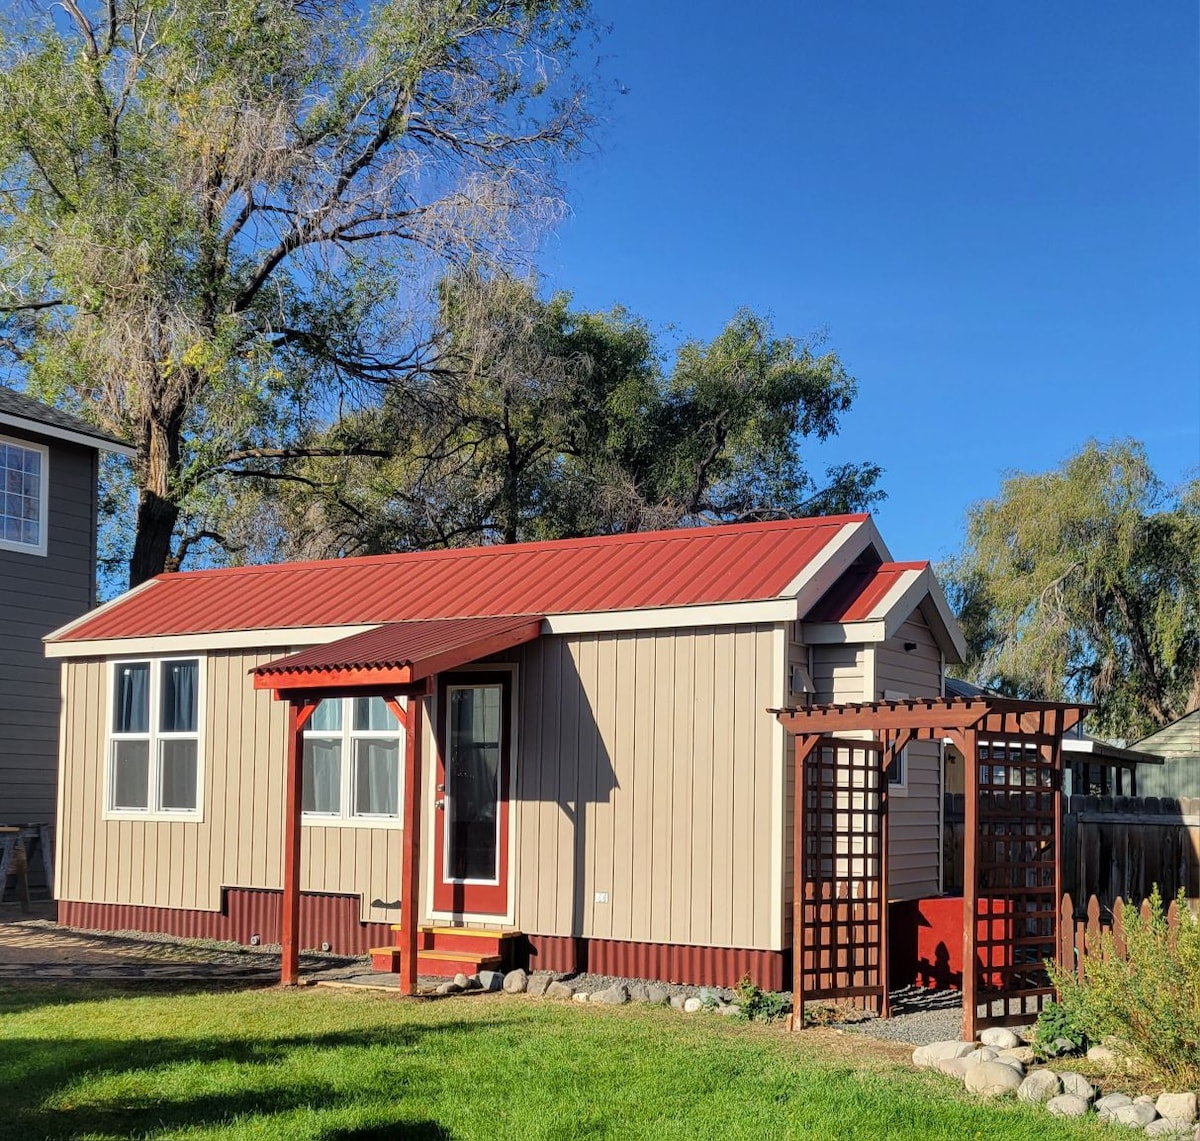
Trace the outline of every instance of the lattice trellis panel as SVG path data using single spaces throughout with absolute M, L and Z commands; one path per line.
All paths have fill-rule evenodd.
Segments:
M 886 1011 L 886 780 L 883 767 L 883 749 L 878 743 L 825 739 L 816 746 L 803 761 L 800 812 L 802 858 L 797 873 L 800 956 L 796 1016 L 802 1019 L 804 1003 L 818 1001 L 849 1001 L 883 1015 Z

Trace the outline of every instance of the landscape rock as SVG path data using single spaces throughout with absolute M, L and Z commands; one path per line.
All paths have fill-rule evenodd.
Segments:
M 1156 1109 L 1160 1116 L 1167 1119 L 1180 1120 L 1195 1124 L 1197 1117 L 1197 1098 L 1194 1092 L 1166 1093 L 1159 1096 L 1155 1104 Z
M 646 989 L 646 1001 L 652 1004 L 661 1005 L 667 1004 L 669 1000 L 669 993 L 666 988 L 658 984 L 650 984 Z
M 1088 1101 L 1073 1094 L 1063 1094 L 1049 1100 L 1045 1105 L 1048 1112 L 1052 1115 L 1063 1117 L 1084 1117 L 1088 1111 Z
M 1014 1094 L 1022 1083 L 1023 1078 L 1012 1067 L 996 1061 L 987 1061 L 968 1068 L 964 1076 L 964 1083 L 967 1091 L 988 1098 L 1004 1096 Z
M 644 982 L 638 981 L 633 981 L 628 984 L 628 996 L 630 1001 L 635 1002 L 644 1002 L 648 1001 L 647 986 Z
M 558 980 L 549 983 L 545 991 L 545 997 L 549 999 L 571 999 L 575 993 L 574 989 L 571 985 Z
M 983 1030 L 979 1035 L 980 1041 L 983 1045 L 1000 1049 L 1011 1049 L 1021 1046 L 1021 1040 L 1013 1031 L 1002 1027 L 990 1027 Z
M 581 991 L 573 994 L 573 1001 L 579 1003 L 587 1003 L 592 1000 L 592 996 L 587 992 Z
M 1133 1104 L 1133 1100 L 1127 1094 L 1115 1092 L 1098 1099 L 1095 1103 L 1095 1109 L 1101 1120 L 1107 1120 L 1116 1109 Z
M 998 1060 L 999 1054 L 994 1048 L 986 1046 L 982 1046 L 973 1052 L 973 1054 L 966 1056 L 976 1060 L 976 1062 L 983 1061 Z
M 716 1013 L 728 1016 L 738 1016 L 741 1012 L 741 1007 L 737 1004 L 732 1004 L 720 1003 L 716 1009 Z
M 438 985 L 435 989 L 435 993 L 439 995 L 448 995 L 462 992 L 462 988 L 453 981 L 449 980 Z
M 522 993 L 526 991 L 528 984 L 528 975 L 523 969 L 517 968 L 507 973 L 503 979 L 503 990 L 508 993 Z
M 459 987 L 460 991 L 465 991 L 469 989 L 471 984 L 469 978 L 465 973 L 459 972 L 454 977 L 452 981 Z
M 529 976 L 526 989 L 527 993 L 534 997 L 543 997 L 546 993 L 548 987 L 555 979 L 553 974 L 545 972 L 538 972 Z
M 1022 1045 L 1014 1048 L 1002 1050 L 998 1052 L 998 1057 L 1012 1057 L 1026 1066 L 1033 1064 L 1036 1060 L 1036 1056 L 1032 1047 Z
M 1053 1056 L 1058 1056 L 1074 1054 L 1078 1052 L 1078 1047 L 1072 1040 L 1061 1037 L 1052 1042 L 1052 1052 Z
M 1175 1118 L 1161 1117 L 1146 1125 L 1145 1132 L 1147 1136 L 1177 1139 L 1193 1139 L 1195 1128 L 1193 1122 L 1183 1118 Z
M 1111 1068 L 1117 1065 L 1120 1060 L 1117 1054 L 1107 1046 L 1101 1045 L 1094 1045 L 1087 1051 L 1086 1058 L 1090 1062 Z
M 684 1011 L 687 998 L 683 995 L 676 994 L 669 997 L 669 1004 L 672 1009 L 679 1011 Z
M 1019 1060 L 1009 1055 L 1002 1055 L 994 1059 L 996 1063 L 1006 1065 L 1023 1077 L 1025 1074 L 1025 1067 Z
M 1036 1104 L 1044 1103 L 1058 1096 L 1062 1091 L 1062 1084 L 1057 1075 L 1049 1070 L 1042 1069 L 1034 1071 L 1026 1076 L 1018 1088 L 1017 1095 L 1019 1100 Z
M 684 1012 L 689 1013 L 696 1013 L 703 1009 L 703 1002 L 699 997 L 689 997 L 684 1001 L 683 1008 Z
M 590 1001 L 594 1003 L 608 1005 L 621 1005 L 630 1001 L 630 993 L 624 984 L 617 983 L 592 995 Z
M 949 1058 L 939 1059 L 932 1068 L 948 1076 L 959 1078 L 964 1078 L 968 1068 L 977 1063 L 969 1062 L 973 1055 L 960 1058 Z
M 1096 1089 L 1089 1080 L 1082 1075 L 1074 1072 L 1064 1072 L 1058 1074 L 1063 1087 L 1064 1093 L 1080 1097 L 1090 1104 L 1094 1101 L 1096 1094 Z
M 1142 1094 L 1133 1098 L 1133 1104 L 1144 1104 L 1154 1106 L 1156 1099 L 1152 1096 L 1146 1094 Z
M 1114 1124 L 1143 1128 L 1159 1116 L 1153 1105 L 1136 1102 L 1130 1105 L 1117 1108 L 1110 1113 L 1109 1120 Z
M 939 1060 L 963 1057 L 975 1051 L 975 1043 L 958 1040 L 956 1041 L 941 1041 L 918 1047 L 913 1051 L 912 1060 L 914 1065 L 924 1068 L 933 1068 Z
M 480 970 L 477 975 L 480 987 L 486 991 L 497 991 L 501 989 L 503 985 L 505 976 L 502 972 L 489 970 Z

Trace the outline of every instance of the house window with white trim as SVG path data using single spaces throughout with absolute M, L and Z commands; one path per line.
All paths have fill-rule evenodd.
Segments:
M 199 739 L 201 685 L 200 662 L 195 658 L 116 662 L 113 666 L 113 697 L 109 747 L 108 810 L 114 813 L 139 813 L 198 816 L 199 809 L 200 746 Z
M 48 450 L 42 446 L 0 437 L 0 548 L 32 554 L 45 555 L 47 550 L 46 532 L 48 508 Z
M 907 794 L 908 784 L 908 749 L 906 745 L 893 760 L 888 776 L 889 791 L 896 793 Z M 885 701 L 903 701 L 908 699 L 909 693 L 885 689 L 883 696 Z
M 398 823 L 401 798 L 401 751 L 403 730 L 382 696 L 365 698 L 327 699 L 319 704 L 305 727 L 302 782 L 302 808 L 308 824 L 351 820 L 356 823 Z

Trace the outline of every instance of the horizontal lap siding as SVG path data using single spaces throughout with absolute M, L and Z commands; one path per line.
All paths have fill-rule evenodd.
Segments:
M 283 651 L 256 654 L 216 653 L 208 655 L 205 666 L 206 710 L 203 742 L 203 821 L 164 822 L 103 819 L 108 664 L 97 660 L 65 662 L 58 884 L 59 899 L 218 911 L 223 887 L 280 889 L 282 882 L 283 789 L 287 743 L 287 707 L 266 691 L 253 690 L 248 671 Z M 398 917 L 402 831 L 392 828 L 306 827 L 302 829 L 301 882 L 302 891 L 361 895 L 363 921 L 390 922 Z
M 940 755 L 937 743 L 923 742 L 907 748 L 907 794 L 890 797 L 889 818 L 890 898 L 899 899 L 937 895 L 939 888 L 940 842 Z M 876 693 L 881 699 L 887 691 L 900 692 L 913 697 L 941 695 L 940 652 L 931 632 L 918 610 L 904 623 L 893 637 L 876 648 Z M 915 650 L 904 650 L 905 643 L 915 643 Z
M 778 812 L 778 768 L 772 769 L 774 684 L 778 668 L 771 625 L 692 630 L 546 637 L 513 655 L 520 665 L 520 738 L 517 763 L 517 926 L 540 934 L 661 943 L 768 948 L 778 943 L 778 901 L 772 894 L 772 813 Z M 607 893 L 608 903 L 595 903 L 596 892 Z

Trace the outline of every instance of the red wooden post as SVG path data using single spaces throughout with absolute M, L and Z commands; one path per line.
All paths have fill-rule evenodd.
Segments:
M 978 884 L 977 874 L 979 769 L 978 736 L 974 729 L 967 729 L 963 735 L 964 771 L 964 866 L 963 889 L 963 1040 L 974 1041 L 978 1022 L 977 973 L 976 961 L 978 934 L 977 902 Z
M 419 869 L 420 857 L 420 821 L 419 817 L 420 747 L 422 731 L 422 695 L 409 695 L 405 723 L 405 753 L 401 895 L 401 943 L 400 994 L 408 996 L 417 994 Z
M 284 810 L 283 894 L 281 924 L 281 985 L 295 986 L 299 980 L 300 904 L 300 852 L 301 830 L 303 734 L 305 726 L 315 708 L 315 703 L 306 700 L 289 702 L 289 721 Z
M 794 767 L 793 874 L 793 999 L 791 1029 L 798 1030 L 803 1029 L 803 960 L 805 949 L 804 910 L 805 906 L 804 851 L 805 808 L 804 787 L 806 762 L 815 748 L 820 746 L 821 738 L 818 734 L 795 737 Z
M 914 737 L 913 731 L 897 730 L 890 743 L 891 749 L 885 747 L 876 757 L 880 819 L 879 824 L 879 944 L 878 978 L 881 988 L 878 1013 L 881 1018 L 890 1018 L 889 969 L 890 952 L 889 935 L 889 881 L 890 873 L 888 852 L 889 844 L 889 784 L 891 768 L 904 745 Z

